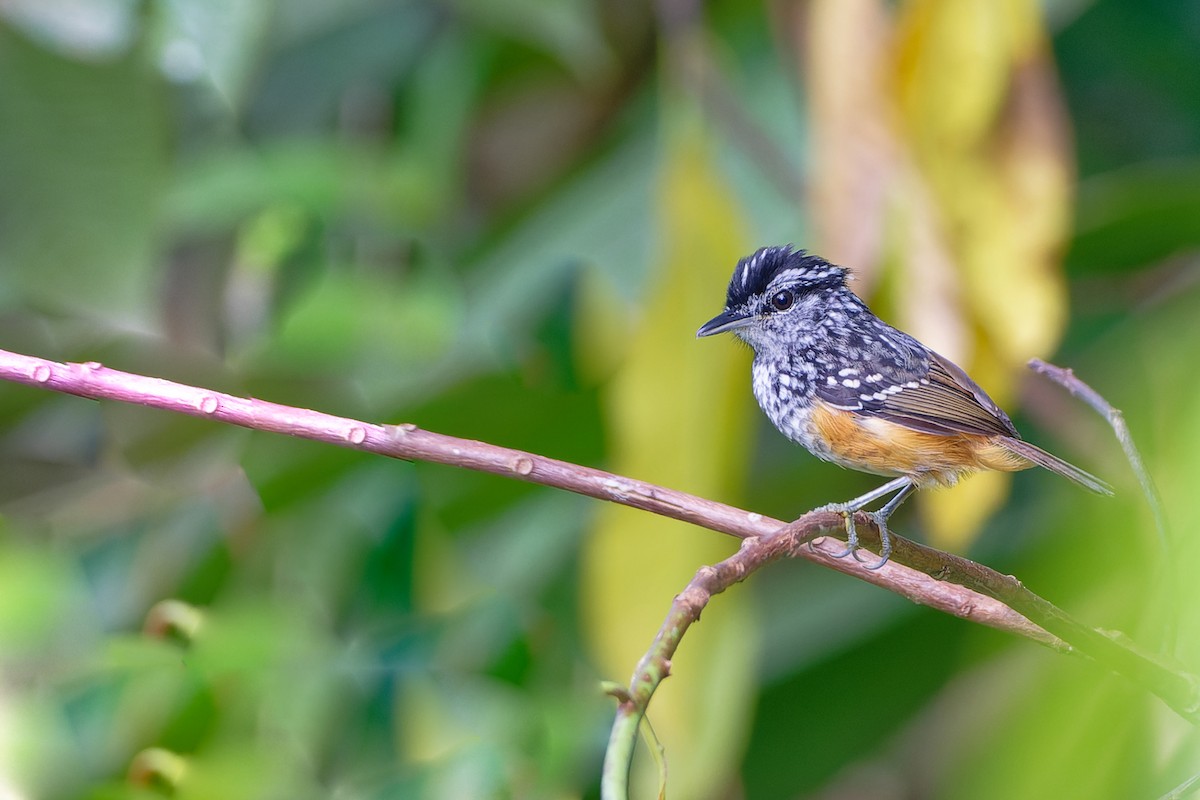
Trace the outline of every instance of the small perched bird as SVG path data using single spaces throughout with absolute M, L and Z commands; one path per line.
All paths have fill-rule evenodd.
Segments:
M 813 254 L 789 246 L 766 247 L 739 261 L 730 281 L 724 310 L 697 330 L 698 338 L 730 331 L 753 348 L 752 389 L 761 408 L 779 431 L 822 459 L 863 472 L 898 477 L 852 501 L 824 507 L 845 515 L 848 546 L 842 557 L 858 550 L 853 514 L 876 500 L 891 496 L 878 512 L 869 512 L 881 534 L 881 560 L 870 568 L 882 567 L 892 552 L 886 521 L 910 493 L 919 487 L 954 484 L 961 475 L 984 470 L 1016 471 L 1039 465 L 1066 477 L 1095 493 L 1113 494 L 1105 482 L 1022 439 L 1005 412 L 958 366 L 880 319 L 847 287 L 847 271 Z

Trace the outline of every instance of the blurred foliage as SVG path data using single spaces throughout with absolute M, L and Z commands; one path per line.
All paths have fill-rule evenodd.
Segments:
M 85 361 L 376 421 L 399 421 L 613 469 L 783 518 L 863 491 L 876 481 L 817 462 L 768 428 L 750 401 L 746 354 L 727 341 L 693 341 L 694 329 L 719 308 L 734 259 L 761 244 L 795 241 L 853 266 L 877 309 L 966 364 L 1013 410 L 1027 436 L 1113 481 L 1122 496 L 1106 503 L 1044 473 L 972 480 L 895 519 L 898 531 L 955 543 L 1087 621 L 1166 649 L 1200 671 L 1193 580 L 1200 472 L 1200 225 L 1200 18 L 1194 4 L 1157 0 L 778 0 L 774 3 L 415 0 L 262 3 L 204 0 L 9 0 L 0 4 L 0 329 L 6 349 Z M 735 547 L 713 534 L 531 486 L 433 465 L 405 464 L 160 413 L 3 386 L 0 399 L 0 798 L 594 797 L 612 709 L 599 681 L 625 681 L 690 572 Z M 798 563 L 777 565 L 715 602 L 685 641 L 649 716 L 664 740 L 672 797 L 1155 797 L 1200 770 L 1200 740 L 1158 703 L 1096 667 L 905 603 L 868 586 Z M 1105 423 L 1020 368 L 1034 354 L 1068 364 L 1123 409 L 1163 493 L 1173 532 L 1167 557 Z

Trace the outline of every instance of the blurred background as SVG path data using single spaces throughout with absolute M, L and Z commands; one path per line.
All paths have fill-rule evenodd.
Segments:
M 857 289 L 879 313 L 964 365 L 1009 410 L 1026 437 L 1111 481 L 1120 496 L 1096 499 L 1046 471 L 979 477 L 909 503 L 893 521 L 896 531 L 987 562 L 1080 618 L 1200 669 L 1193 533 L 1200 518 L 1200 4 L 1167 0 L 778 0 L 762 3 L 678 0 L 286 0 L 0 0 L 0 340 L 7 349 L 53 359 L 85 361 L 377 422 L 403 422 L 577 461 L 787 519 L 879 483 L 817 461 L 770 429 L 750 397 L 748 352 L 729 339 L 695 341 L 694 330 L 720 309 L 733 263 L 760 245 L 793 242 L 855 269 Z M 594 798 L 613 706 L 599 682 L 626 682 L 676 594 L 699 566 L 734 552 L 731 538 L 559 492 L 445 467 L 403 463 L 158 412 L 0 385 L 0 798 Z M 649 714 L 668 756 L 670 798 L 1154 798 L 1200 770 L 1200 739 L 1161 703 L 1096 665 L 939 614 L 809 563 L 777 564 L 717 599 L 685 640 Z M 1035 355 L 1070 366 L 1123 410 L 1164 497 L 1172 532 L 1164 543 L 1104 420 L 1023 367 Z M 638 752 L 634 795 L 656 796 L 655 772 Z

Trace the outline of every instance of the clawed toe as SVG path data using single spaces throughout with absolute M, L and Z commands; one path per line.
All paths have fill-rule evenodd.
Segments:
M 856 560 L 860 560 L 856 553 L 859 548 L 853 510 L 849 509 L 845 504 L 838 504 L 834 503 L 822 507 L 817 510 L 835 512 L 843 515 L 845 530 L 847 534 L 847 548 L 839 553 L 831 554 L 835 558 L 842 558 L 852 554 Z
M 892 544 L 887 523 L 887 518 L 880 512 L 869 512 L 869 516 L 871 517 L 877 528 L 879 533 L 881 546 L 880 553 L 880 558 L 878 562 L 865 568 L 873 571 L 881 568 L 889 561 L 892 550 Z
M 859 545 L 854 515 L 867 502 L 876 499 L 889 489 L 897 493 L 877 512 L 866 512 L 878 529 L 880 537 L 880 556 L 877 562 L 864 568 L 871 570 L 879 570 L 889 561 L 892 551 L 892 544 L 887 522 L 892 513 L 916 487 L 911 481 L 904 482 L 898 479 L 875 491 L 848 503 L 831 503 L 816 509 L 816 511 L 836 512 L 844 516 L 847 547 L 843 552 L 832 554 L 836 559 L 851 556 L 860 563 L 866 563 L 858 554 Z

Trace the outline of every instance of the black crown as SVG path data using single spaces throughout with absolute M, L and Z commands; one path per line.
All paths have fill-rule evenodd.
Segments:
M 845 285 L 848 271 L 802 249 L 794 249 L 793 244 L 761 248 L 751 255 L 741 259 L 734 271 L 727 290 L 727 308 L 742 307 L 752 296 L 764 294 L 775 278 L 785 272 L 795 272 L 795 281 L 812 289 L 841 287 Z

